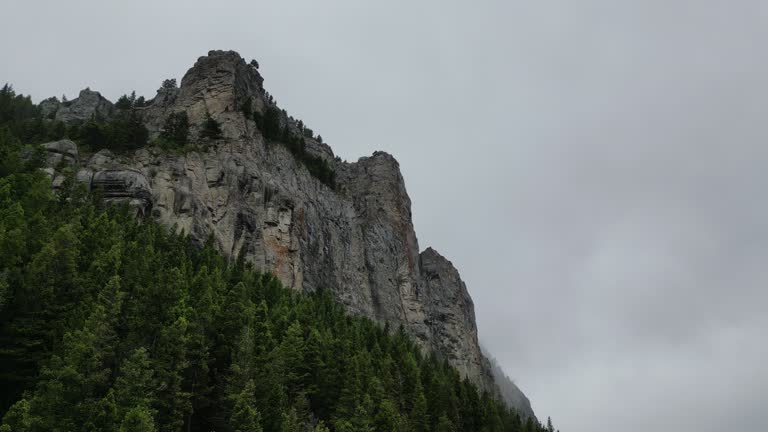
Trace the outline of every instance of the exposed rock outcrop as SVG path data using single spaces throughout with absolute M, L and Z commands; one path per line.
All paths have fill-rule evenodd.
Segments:
M 199 243 L 212 236 L 221 251 L 232 257 L 242 254 L 258 269 L 275 273 L 288 287 L 305 292 L 327 287 L 350 311 L 396 326 L 402 324 L 425 350 L 434 350 L 483 389 L 496 391 L 488 362 L 482 355 L 478 342 L 473 303 L 454 265 L 430 248 L 421 253 L 411 219 L 411 204 L 397 160 L 381 151 L 350 164 L 336 159 L 330 147 L 308 138 L 306 151 L 327 161 L 337 174 L 335 189 L 315 179 L 285 146 L 266 140 L 254 121 L 239 111 L 245 103 L 261 114 L 273 103 L 262 87 L 263 81 L 257 70 L 232 51 L 212 51 L 188 70 L 178 89 L 161 89 L 147 107 L 141 108 L 146 126 L 154 136 L 160 133 L 168 114 L 184 111 L 189 117 L 193 136 L 209 116 L 220 122 L 224 137 L 200 150 L 177 156 L 151 146 L 118 157 L 106 151 L 81 159 L 77 179 L 103 191 L 107 199 L 129 203 L 140 213 L 189 233 Z M 284 114 L 281 120 L 285 128 L 295 128 L 295 122 Z M 47 145 L 52 153 L 61 146 Z M 89 112 L 98 111 L 93 103 Z
M 433 348 L 439 352 L 445 353 L 452 365 L 475 382 L 490 382 L 492 378 L 479 347 L 473 302 L 463 281 L 454 265 L 432 248 L 427 248 L 420 256 L 421 277 L 429 300 L 428 322 L 433 330 Z
M 104 198 L 107 202 L 124 203 L 136 210 L 137 214 L 141 216 L 146 216 L 151 209 L 152 203 L 152 195 L 147 178 L 140 171 L 129 168 L 124 168 L 120 169 L 109 169 L 99 170 L 90 174 L 88 170 L 81 170 L 79 179 L 82 181 L 90 181 L 90 189 L 99 189 L 102 193 Z
M 52 168 L 56 168 L 62 164 L 69 165 L 75 164 L 78 160 L 79 156 L 77 145 L 72 141 L 67 139 L 57 141 L 44 144 L 43 145 L 47 152 L 46 164 Z
M 55 115 L 61 105 L 57 97 L 51 97 L 50 98 L 43 100 L 39 105 L 41 111 L 42 117 L 47 119 L 51 119 L 55 118 Z
M 528 398 L 519 388 L 515 383 L 501 368 L 494 358 L 489 356 L 490 369 L 494 380 L 499 390 L 500 395 L 507 405 L 516 408 L 518 412 L 529 417 L 536 418 Z
M 168 115 L 174 112 L 183 111 L 187 113 L 194 135 L 209 116 L 220 122 L 225 137 L 241 139 L 248 139 L 248 126 L 240 110 L 249 100 L 254 111 L 263 112 L 267 104 L 263 87 L 263 79 L 257 70 L 248 64 L 235 51 L 212 51 L 206 56 L 200 57 L 195 64 L 183 77 L 179 88 L 160 89 L 149 105 L 143 109 L 145 121 L 153 136 L 160 132 Z
M 97 119 L 104 119 L 108 118 L 113 114 L 115 109 L 113 104 L 105 98 L 98 92 L 87 88 L 80 91 L 78 98 L 72 100 L 67 102 L 59 102 L 55 98 L 46 100 L 41 104 L 41 108 L 46 116 L 46 117 L 55 116 L 55 119 L 67 123 Z

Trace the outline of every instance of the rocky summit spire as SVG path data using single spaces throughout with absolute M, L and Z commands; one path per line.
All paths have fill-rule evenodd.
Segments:
M 161 87 L 152 102 L 145 110 L 144 116 L 151 133 L 159 133 L 165 119 L 172 112 L 185 111 L 194 130 L 199 127 L 210 117 L 222 123 L 225 135 L 230 136 L 243 127 L 243 117 L 241 113 L 243 106 L 250 103 L 253 111 L 264 112 L 267 102 L 263 85 L 263 79 L 255 67 L 246 63 L 240 55 L 233 51 L 209 51 L 208 55 L 199 58 L 183 77 L 179 87 Z
M 138 207 L 137 212 L 184 231 L 200 244 L 211 236 L 221 251 L 233 257 L 242 255 L 258 269 L 276 274 L 286 286 L 302 291 L 330 288 L 336 299 L 353 312 L 395 326 L 403 325 L 423 349 L 436 352 L 482 388 L 496 392 L 489 363 L 479 349 L 473 302 L 455 267 L 431 247 L 421 253 L 411 218 L 411 202 L 397 161 L 388 153 L 378 152 L 350 164 L 334 158 L 332 150 L 276 106 L 262 86 L 263 80 L 256 67 L 232 51 L 210 51 L 185 74 L 178 88 L 168 84 L 141 111 L 151 136 L 158 136 L 170 115 L 183 112 L 189 118 L 191 140 L 201 140 L 198 150 L 181 154 L 165 151 L 154 145 L 119 155 L 103 150 L 89 156 L 78 154 L 79 178 L 97 188 L 100 182 L 109 187 L 111 199 L 122 199 Z M 213 140 L 196 138 L 208 119 L 213 119 L 221 126 L 221 136 Z M 323 173 L 332 173 L 332 183 L 318 179 L 318 165 Z

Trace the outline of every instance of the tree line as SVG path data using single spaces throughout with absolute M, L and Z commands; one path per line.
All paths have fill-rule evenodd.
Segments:
M 303 125 L 300 120 L 299 134 L 294 133 L 288 126 L 286 113 L 273 104 L 269 104 L 263 114 L 252 109 L 252 100 L 248 99 L 241 107 L 242 113 L 248 118 L 253 120 L 258 128 L 266 139 L 283 145 L 293 154 L 297 161 L 306 167 L 310 174 L 331 188 L 335 188 L 336 182 L 336 174 L 330 164 L 324 159 L 309 153 L 306 149 L 306 142 Z M 318 137 L 321 143 L 322 138 Z

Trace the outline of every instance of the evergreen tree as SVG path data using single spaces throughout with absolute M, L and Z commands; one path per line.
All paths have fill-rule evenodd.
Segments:
M 282 414 L 282 420 L 280 428 L 280 432 L 302 432 L 303 426 L 301 421 L 295 409 L 292 408 Z
M 10 408 L 2 419 L 2 426 L 0 426 L 0 432 L 26 432 L 31 431 L 32 421 L 30 414 L 29 415 L 30 405 L 26 399 L 21 399 Z
M 180 111 L 178 112 L 172 113 L 166 118 L 161 135 L 163 139 L 178 146 L 183 146 L 188 142 L 189 126 L 189 121 L 186 111 Z
M 296 397 L 300 394 L 304 394 L 304 383 L 308 375 L 305 366 L 304 356 L 305 352 L 305 346 L 302 329 L 298 322 L 294 322 L 288 329 L 282 343 L 275 349 L 274 361 L 283 380 L 284 385 L 289 395 Z
M 254 381 L 250 380 L 245 385 L 242 391 L 234 396 L 234 406 L 229 423 L 235 432 L 262 432 L 261 421 L 261 417 L 255 405 L 256 402 L 254 397 L 255 387 Z
M 430 424 L 427 401 L 423 390 L 419 388 L 416 395 L 410 416 L 413 432 L 428 432 Z
M 157 342 L 156 353 L 156 363 L 155 368 L 158 375 L 159 388 L 158 392 L 160 429 L 162 431 L 174 432 L 181 429 L 185 422 L 189 421 L 188 416 L 192 413 L 191 396 L 184 387 L 183 377 L 186 364 L 185 358 L 186 352 L 188 322 L 182 311 L 177 319 L 162 330 Z
M 321 422 L 320 420 L 313 430 L 313 432 L 331 432 L 329 428 L 325 426 L 325 424 L 322 420 Z
M 202 128 L 200 132 L 200 137 L 213 140 L 218 139 L 222 137 L 222 131 L 219 122 L 214 119 L 209 115 L 204 122 Z
M 155 432 L 156 430 L 153 418 L 151 412 L 148 408 L 142 406 L 138 406 L 131 409 L 126 415 L 119 428 L 119 432 Z
M 407 422 L 400 413 L 395 403 L 390 400 L 384 400 L 380 405 L 375 420 L 375 430 L 378 432 L 398 432 L 407 430 Z
M 249 118 L 253 116 L 253 104 L 251 99 L 247 98 L 241 105 L 241 110 L 243 114 L 246 118 Z
M 177 82 L 175 78 L 172 79 L 167 79 L 163 80 L 161 87 L 161 90 L 177 89 Z
M 115 340 L 114 321 L 119 313 L 121 302 L 121 294 L 119 290 L 119 278 L 115 277 L 108 284 L 82 330 L 66 333 L 63 340 L 63 352 L 61 356 L 54 354 L 48 366 L 43 368 L 36 392 L 30 403 L 30 412 L 33 418 L 33 427 L 49 430 L 60 430 L 73 429 L 84 422 L 88 424 L 98 404 L 98 395 L 106 391 L 110 374 L 109 366 L 105 361 L 112 356 Z
M 453 423 L 449 418 L 445 416 L 441 416 L 438 421 L 435 431 L 438 432 L 454 432 L 456 431 L 455 427 Z
M 123 363 L 120 369 L 120 374 L 115 381 L 114 390 L 114 396 L 115 402 L 118 408 L 118 417 L 124 417 L 128 411 L 138 407 L 141 407 L 149 409 L 156 401 L 154 397 L 154 370 L 146 348 L 141 347 L 135 350 Z M 150 413 L 154 416 L 150 409 Z

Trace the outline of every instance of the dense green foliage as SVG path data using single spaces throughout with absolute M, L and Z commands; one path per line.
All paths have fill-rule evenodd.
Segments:
M 177 87 L 177 81 L 174 77 L 173 79 L 167 79 L 163 80 L 161 87 L 161 90 L 169 90 L 176 89 Z
M 176 146 L 182 147 L 187 144 L 189 133 L 189 121 L 186 111 L 181 111 L 170 114 L 166 119 L 160 137 L 170 143 Z
M 39 170 L 41 158 L 10 130 L 0 122 L 0 352 L 0 432 L 77 431 L 239 431 L 243 432 L 334 431 L 430 432 L 435 431 L 545 431 L 541 425 L 526 421 L 471 384 L 446 363 L 421 354 L 402 329 L 393 332 L 366 319 L 350 317 L 327 293 L 301 294 L 283 288 L 273 276 L 252 272 L 242 259 L 230 263 L 209 244 L 199 249 L 187 238 L 151 222 L 134 220 L 123 208 L 106 207 L 72 183 L 55 196 L 48 177 Z
M 121 96 L 116 104 L 117 111 L 111 119 L 92 118 L 83 123 L 70 126 L 68 134 L 71 139 L 76 140 L 88 150 L 95 151 L 106 149 L 117 151 L 138 149 L 147 145 L 149 134 L 137 109 L 145 104 L 143 97 L 137 99 L 134 91 L 130 96 L 126 95 Z
M 141 148 L 147 144 L 149 134 L 136 108 L 143 104 L 142 98 L 136 99 L 134 95 L 121 97 L 118 111 L 111 119 L 93 118 L 81 123 L 68 126 L 61 122 L 43 118 L 39 108 L 33 104 L 28 96 L 18 95 L 8 84 L 0 90 L 0 124 L 21 141 L 25 143 L 36 143 L 66 138 L 77 140 L 84 150 L 97 151 L 104 148 L 117 151 Z
M 306 143 L 303 132 L 297 135 L 291 132 L 287 125 L 284 125 L 282 119 L 286 117 L 285 113 L 273 105 L 269 106 L 263 116 L 258 112 L 252 110 L 249 100 L 241 109 L 245 116 L 252 117 L 259 129 L 267 139 L 284 145 L 294 156 L 297 160 L 305 166 L 312 175 L 331 188 L 335 188 L 335 172 L 331 167 L 326 160 L 311 154 L 306 149 Z
M 115 108 L 119 110 L 128 110 L 147 106 L 147 102 L 143 96 L 137 98 L 134 90 L 130 95 L 125 94 L 119 97 L 115 104 Z
M 30 97 L 19 94 L 17 95 L 11 86 L 7 84 L 0 89 L 0 128 L 4 128 L 6 134 L 11 134 L 14 138 L 26 143 L 39 143 L 56 139 L 66 136 L 67 128 L 63 123 L 43 119 L 39 107 L 33 104 Z
M 124 111 L 119 111 L 111 120 L 99 119 L 92 119 L 78 125 L 71 126 L 68 132 L 68 136 L 89 150 L 96 151 L 103 149 L 118 151 L 138 149 L 147 145 L 149 133 L 136 110 L 131 109 Z
M 121 96 L 115 104 L 116 112 L 110 119 L 96 118 L 68 126 L 61 122 L 43 118 L 38 107 L 32 103 L 28 96 L 16 95 L 12 88 L 6 84 L 0 91 L 0 124 L 5 124 L 12 134 L 26 143 L 37 143 L 67 138 L 75 140 L 82 150 L 94 152 L 103 149 L 115 151 L 126 151 L 138 149 L 148 144 L 149 132 L 143 123 L 140 111 L 147 103 L 143 97 L 136 97 L 135 92 Z M 335 188 L 335 172 L 327 161 L 306 151 L 306 142 L 303 133 L 295 134 L 282 124 L 282 111 L 271 105 L 264 116 L 253 110 L 249 102 L 240 107 L 245 116 L 253 119 L 267 139 L 284 145 L 312 175 L 331 188 Z M 186 112 L 171 113 L 166 119 L 160 136 L 154 143 L 168 150 L 188 150 L 190 126 Z M 221 124 L 209 116 L 200 128 L 199 137 L 206 140 L 216 140 L 222 137 Z M 165 80 L 162 88 L 175 88 L 175 80 Z

